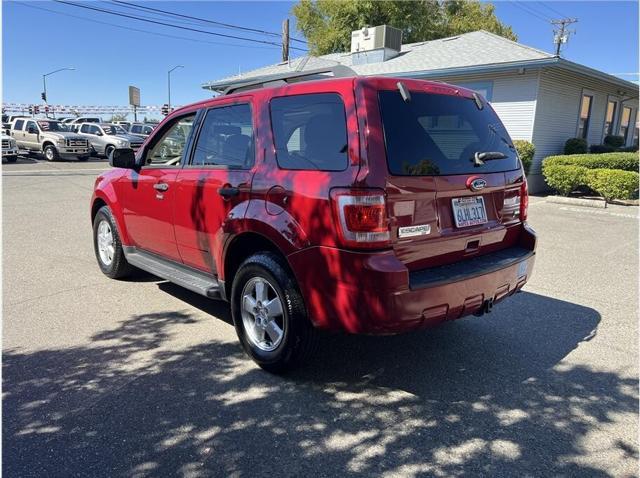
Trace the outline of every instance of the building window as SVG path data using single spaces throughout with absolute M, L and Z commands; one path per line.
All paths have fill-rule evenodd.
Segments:
M 623 107 L 622 111 L 621 122 L 619 131 L 619 135 L 624 138 L 624 143 L 626 144 L 630 124 L 632 108 L 628 107 Z
M 606 114 L 605 119 L 604 132 L 605 136 L 614 134 L 614 129 L 616 112 L 617 108 L 617 102 L 609 100 L 607 104 Z
M 593 96 L 584 94 L 582 97 L 580 111 L 580 115 L 578 127 L 577 137 L 585 139 L 587 138 L 591 114 Z
M 493 85 L 493 81 L 481 81 L 477 82 L 456 82 L 455 84 L 474 91 L 482 95 L 486 100 L 490 102 L 492 101 Z

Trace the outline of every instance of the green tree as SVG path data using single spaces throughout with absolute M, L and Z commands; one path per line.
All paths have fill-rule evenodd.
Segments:
M 119 121 L 126 121 L 127 119 L 127 115 L 125 114 L 113 114 L 109 122 L 114 123 L 112 122 Z
M 495 15 L 493 5 L 481 3 L 477 1 L 451 0 L 419 0 L 405 1 L 399 0 L 387 1 L 365 0 L 301 0 L 293 7 L 292 12 L 296 18 L 298 30 L 303 33 L 308 42 L 311 54 L 319 55 L 337 52 L 349 51 L 351 42 L 351 32 L 365 26 L 375 26 L 385 24 L 401 29 L 403 33 L 403 42 L 408 43 L 431 40 L 482 29 L 516 40 L 516 37 L 511 28 L 501 23 Z

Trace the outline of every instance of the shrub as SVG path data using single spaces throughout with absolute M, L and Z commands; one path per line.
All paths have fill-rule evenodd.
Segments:
M 620 148 L 624 146 L 624 138 L 623 136 L 611 135 L 607 135 L 604 139 L 603 144 L 609 146 L 613 148 Z
M 588 151 L 588 145 L 585 139 L 581 138 L 570 138 L 565 142 L 564 151 L 564 155 L 581 154 L 586 154 Z
M 530 142 L 526 140 L 517 140 L 513 141 L 523 166 L 525 173 L 528 173 L 534 157 L 535 153 L 535 146 Z
M 639 184 L 639 174 L 636 172 L 608 169 L 596 169 L 588 171 L 586 175 L 587 185 L 602 196 L 608 201 L 615 199 L 631 199 L 637 196 Z
M 597 154 L 610 153 L 615 151 L 617 149 L 609 145 L 604 144 L 600 145 L 591 145 L 589 148 L 589 152 L 592 154 Z
M 543 163 L 542 169 L 545 180 L 550 187 L 556 190 L 562 195 L 566 196 L 579 186 L 586 185 L 588 169 L 582 166 L 566 165 L 560 165 L 549 163 L 545 160 Z
M 639 148 L 637 144 L 636 145 L 620 148 L 617 150 L 620 152 L 638 152 Z
M 545 158 L 543 164 L 583 166 L 589 169 L 616 169 L 637 172 L 640 166 L 638 154 L 630 153 L 615 152 L 613 153 L 594 155 L 585 154 L 581 155 L 574 155 L 552 156 Z

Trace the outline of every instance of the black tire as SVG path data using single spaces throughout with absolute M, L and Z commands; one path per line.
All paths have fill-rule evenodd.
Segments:
M 259 253 L 248 258 L 240 267 L 233 280 L 231 295 L 231 309 L 237 335 L 244 350 L 260 367 L 269 372 L 279 374 L 294 369 L 310 359 L 317 349 L 318 341 L 318 332 L 309 321 L 303 299 L 294 278 L 284 263 L 283 259 L 274 253 Z M 265 351 L 256 346 L 247 335 L 241 312 L 242 292 L 247 282 L 256 278 L 266 279 L 278 295 L 282 303 L 283 339 L 274 351 Z
M 107 160 L 110 160 L 111 155 L 114 150 L 116 149 L 115 146 L 111 145 L 107 145 L 105 148 L 105 156 Z
M 126 277 L 131 274 L 133 268 L 126 260 L 120 239 L 117 227 L 116 222 L 108 206 L 103 206 L 97 213 L 94 219 L 93 226 L 93 238 L 94 250 L 98 264 L 102 272 L 109 277 L 115 279 L 120 279 Z M 98 246 L 98 230 L 101 222 L 107 221 L 110 228 L 113 238 L 114 253 L 111 262 L 107 264 L 101 258 Z
M 60 158 L 59 157 L 57 149 L 53 145 L 49 144 L 44 148 L 43 152 L 44 158 L 48 161 L 52 161 L 50 162 L 56 161 Z

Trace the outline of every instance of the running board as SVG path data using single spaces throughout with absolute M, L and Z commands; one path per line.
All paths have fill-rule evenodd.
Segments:
M 189 267 L 160 257 L 154 254 L 149 253 L 130 246 L 124 246 L 123 248 L 126 259 L 131 265 L 197 293 L 209 298 L 216 299 L 222 299 L 221 288 L 216 278 Z

